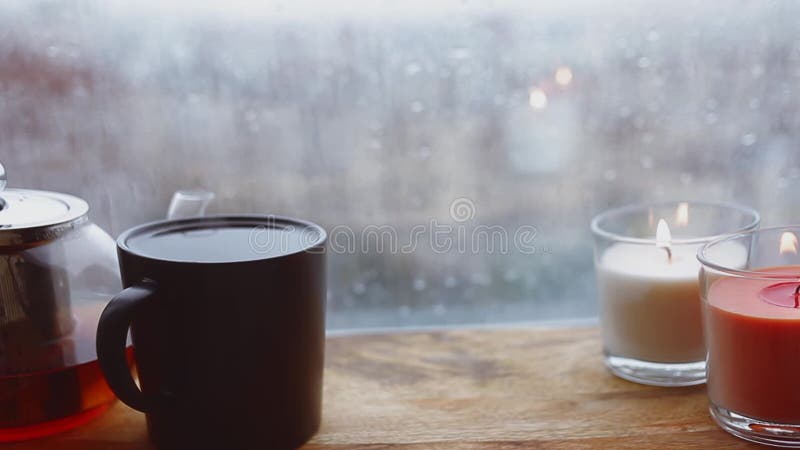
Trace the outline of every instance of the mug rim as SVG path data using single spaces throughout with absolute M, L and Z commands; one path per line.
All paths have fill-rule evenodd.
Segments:
M 238 264 L 277 259 L 305 252 L 317 253 L 313 250 L 324 251 L 324 245 L 328 236 L 326 230 L 321 226 L 310 221 L 286 216 L 261 214 L 217 214 L 175 219 L 163 219 L 140 224 L 123 231 L 116 240 L 118 250 L 137 257 L 149 260 L 180 264 L 200 264 L 205 265 L 228 264 Z M 282 224 L 300 226 L 317 232 L 318 238 L 301 249 L 276 255 L 265 255 L 259 258 L 236 260 L 207 261 L 160 257 L 142 252 L 129 246 L 127 241 L 132 237 L 148 231 L 157 230 L 168 230 L 193 224 L 211 223 L 217 221 L 225 221 L 258 222 L 262 225 L 268 225 Z

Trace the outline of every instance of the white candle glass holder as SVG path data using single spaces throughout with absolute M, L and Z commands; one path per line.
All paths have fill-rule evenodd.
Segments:
M 755 210 L 737 205 L 703 202 L 666 202 L 624 207 L 607 211 L 595 217 L 590 224 L 595 238 L 595 263 L 605 362 L 610 371 L 621 378 L 644 384 L 662 386 L 688 386 L 705 382 L 706 353 L 703 336 L 702 315 L 698 278 L 700 267 L 695 255 L 702 245 L 720 236 L 757 229 L 760 218 Z M 741 248 L 740 257 L 744 258 L 745 250 Z

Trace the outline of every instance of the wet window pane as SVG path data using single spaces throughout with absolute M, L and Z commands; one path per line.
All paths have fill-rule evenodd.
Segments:
M 795 26 L 800 8 L 795 2 L 632 2 L 491 2 L 491 7 L 468 1 L 344 2 L 194 2 L 179 0 L 132 2 L 6 0 L 0 4 L 0 159 L 7 167 L 10 186 L 39 188 L 75 193 L 91 202 L 93 219 L 114 235 L 135 224 L 163 217 L 173 190 L 202 187 L 218 194 L 209 212 L 259 212 L 303 217 L 324 225 L 332 234 L 328 322 L 331 328 L 484 323 L 594 317 L 597 313 L 588 222 L 594 212 L 632 202 L 673 199 L 734 201 L 759 208 L 765 225 L 798 221 L 800 176 L 800 27 Z

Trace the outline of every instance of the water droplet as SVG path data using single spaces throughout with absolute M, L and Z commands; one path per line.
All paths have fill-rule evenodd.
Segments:
M 765 72 L 765 70 L 763 66 L 759 64 L 755 64 L 751 69 L 751 75 L 755 78 L 760 78 Z
M 753 98 L 749 101 L 749 105 L 750 109 L 757 109 L 759 108 L 761 104 L 761 100 L 757 98 Z
M 757 142 L 757 137 L 755 134 L 751 133 L 747 133 L 747 134 L 742 135 L 740 139 L 740 143 L 744 146 L 751 146 Z
M 449 56 L 454 59 L 467 59 L 471 57 L 471 49 L 464 47 L 455 47 L 450 50 Z
M 492 284 L 492 277 L 488 274 L 479 272 L 475 272 L 470 276 L 470 280 L 472 284 L 480 286 L 488 286 Z
M 453 288 L 457 286 L 458 282 L 457 278 L 453 276 L 446 276 L 443 283 L 446 288 Z
M 661 38 L 660 37 L 659 33 L 655 30 L 650 30 L 647 35 L 647 40 L 651 42 L 655 42 L 659 40 Z
M 424 145 L 424 146 L 419 147 L 417 151 L 413 153 L 413 156 L 417 159 L 422 160 L 426 160 L 430 158 L 432 154 L 431 150 L 429 146 Z
M 687 185 L 691 184 L 693 178 L 691 174 L 687 173 L 681 173 L 679 177 L 680 181 L 683 185 Z
M 604 171 L 603 176 L 604 179 L 609 182 L 616 180 L 617 176 L 617 172 L 613 169 L 608 169 Z
M 506 282 L 513 282 L 519 279 L 520 275 L 517 271 L 513 269 L 510 269 L 505 271 L 503 277 Z
M 366 286 L 364 283 L 358 282 L 354 282 L 352 285 L 352 292 L 356 295 L 363 295 L 366 291 Z
M 645 169 L 652 169 L 654 166 L 654 161 L 651 155 L 642 155 L 640 158 L 640 162 L 641 166 Z
M 444 304 L 439 303 L 434 306 L 433 311 L 434 315 L 441 316 L 445 314 L 446 312 L 446 308 Z
M 622 106 L 619 110 L 619 117 L 624 118 L 626 118 L 630 116 L 632 111 L 630 107 L 628 106 Z
M 427 285 L 427 283 L 425 279 L 421 278 L 415 278 L 413 281 L 413 289 L 416 291 L 422 291 L 426 289 Z
M 705 122 L 710 125 L 715 123 L 719 120 L 717 114 L 713 113 L 707 113 L 705 117 Z
M 637 64 L 640 69 L 645 69 L 649 67 L 651 63 L 650 62 L 649 58 L 642 56 L 644 57 L 640 57 L 637 61 Z
M 463 65 L 458 68 L 457 73 L 460 76 L 466 77 L 472 75 L 473 71 L 472 66 Z
M 405 71 L 406 75 L 410 76 L 414 76 L 422 70 L 422 68 L 419 64 L 415 63 L 410 63 L 405 66 Z
M 370 122 L 369 126 L 369 130 L 374 133 L 379 134 L 381 134 L 383 130 L 383 126 L 382 122 L 375 120 Z
M 424 111 L 425 107 L 423 103 L 419 101 L 414 101 L 413 103 L 412 101 L 410 108 L 412 112 L 417 113 Z
M 55 46 L 48 46 L 46 50 L 47 56 L 53 58 L 59 55 L 60 51 L 59 47 Z
M 398 314 L 402 317 L 406 317 L 410 316 L 411 310 L 409 306 L 405 305 L 401 305 L 398 309 Z

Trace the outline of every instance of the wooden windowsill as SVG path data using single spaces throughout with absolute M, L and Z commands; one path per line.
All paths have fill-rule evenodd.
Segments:
M 661 388 L 637 385 L 614 377 L 605 370 L 601 359 L 599 333 L 596 327 L 566 328 L 499 329 L 453 330 L 342 336 L 330 337 L 327 343 L 323 424 L 319 433 L 304 450 L 374 450 L 387 448 L 410 450 L 464 449 L 511 449 L 638 448 L 725 449 L 760 448 L 731 436 L 719 429 L 709 417 L 704 386 L 685 388 Z M 35 442 L 36 449 L 83 450 L 138 450 L 151 448 L 146 439 L 144 416 L 118 403 L 105 415 L 82 428 Z M 32 441 L 1 446 L 5 449 L 31 449 Z

